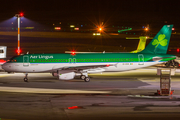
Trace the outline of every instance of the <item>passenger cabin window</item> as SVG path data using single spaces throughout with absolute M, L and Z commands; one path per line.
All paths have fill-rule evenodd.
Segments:
M 2 50 L 0 50 L 0 53 L 4 53 L 4 51 Z

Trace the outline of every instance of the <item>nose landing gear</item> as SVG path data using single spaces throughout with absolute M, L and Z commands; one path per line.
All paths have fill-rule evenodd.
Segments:
M 28 73 L 25 73 L 24 82 L 28 82 Z

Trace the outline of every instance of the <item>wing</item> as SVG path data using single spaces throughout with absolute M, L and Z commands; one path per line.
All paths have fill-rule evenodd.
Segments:
M 105 71 L 105 68 L 112 66 L 116 66 L 116 64 L 110 64 L 106 65 L 100 65 L 86 66 L 73 66 L 65 67 L 52 70 L 55 72 L 59 71 L 60 74 L 69 73 L 70 72 L 74 72 L 78 73 L 86 71 L 87 73 L 89 71 L 91 73 L 101 72 Z

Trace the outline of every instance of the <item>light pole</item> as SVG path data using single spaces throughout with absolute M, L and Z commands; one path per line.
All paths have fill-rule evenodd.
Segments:
M 18 19 L 18 42 L 17 53 L 19 56 L 21 52 L 20 47 L 20 18 L 23 17 L 23 13 L 19 13 L 21 14 L 15 14 L 15 17 L 19 18 Z

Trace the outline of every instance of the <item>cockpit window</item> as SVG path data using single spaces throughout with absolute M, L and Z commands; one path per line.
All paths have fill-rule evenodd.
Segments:
M 17 62 L 17 60 L 15 58 L 18 56 L 13 56 L 12 58 L 7 61 L 8 62 Z

